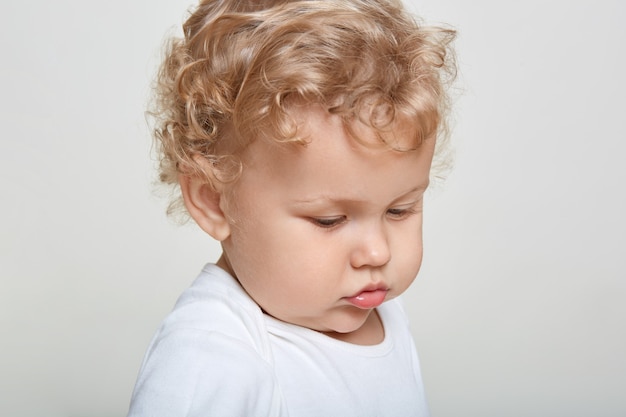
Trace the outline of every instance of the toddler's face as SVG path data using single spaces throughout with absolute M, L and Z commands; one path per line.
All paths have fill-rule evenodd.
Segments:
M 227 205 L 234 220 L 229 237 L 223 241 L 223 247 L 233 272 L 243 287 L 265 312 L 283 321 L 330 333 L 351 333 L 361 328 L 375 307 L 405 291 L 418 273 L 422 256 L 422 200 L 428 181 L 434 145 L 432 140 L 424 143 L 417 151 L 401 152 L 363 146 L 346 134 L 338 117 L 329 115 L 315 108 L 307 107 L 307 113 L 300 113 L 311 141 L 307 146 L 291 145 L 287 146 L 257 140 L 248 147 L 242 156 L 244 168 L 234 192 L 234 204 Z

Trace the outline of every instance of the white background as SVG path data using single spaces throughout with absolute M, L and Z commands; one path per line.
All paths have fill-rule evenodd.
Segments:
M 429 195 L 425 228 L 426 258 L 420 276 L 406 297 L 421 358 L 430 403 L 434 417 L 569 416 L 626 416 L 626 191 L 626 78 L 626 3 L 608 0 L 564 1 L 424 0 L 411 5 L 430 22 L 446 22 L 457 28 L 461 95 L 456 108 L 455 144 L 458 164 L 446 184 Z M 141 358 L 156 327 L 205 261 L 216 260 L 218 246 L 191 226 L 176 227 L 164 217 L 164 199 L 155 197 L 149 135 L 143 113 L 164 33 L 182 22 L 188 1 L 147 0 L 98 2 L 33 0 L 0 4 L 0 136 L 0 416 L 124 416 Z

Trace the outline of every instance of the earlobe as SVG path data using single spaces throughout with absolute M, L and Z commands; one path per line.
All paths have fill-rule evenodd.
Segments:
M 179 182 L 185 205 L 190 215 L 200 227 L 203 230 L 215 239 L 219 241 L 225 240 L 230 234 L 230 226 L 226 216 L 222 210 L 220 203 L 222 197 L 221 193 L 204 180 L 200 178 L 181 174 L 179 178 Z

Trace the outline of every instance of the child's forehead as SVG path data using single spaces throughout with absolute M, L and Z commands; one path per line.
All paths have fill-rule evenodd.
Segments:
M 382 174 L 390 168 L 390 161 L 411 160 L 416 164 L 431 163 L 434 146 L 434 141 L 430 140 L 415 149 L 409 150 L 397 150 L 391 144 L 403 146 L 412 142 L 412 136 L 405 136 L 405 131 L 392 129 L 382 133 L 357 120 L 347 122 L 340 116 L 331 114 L 319 105 L 309 105 L 292 109 L 292 114 L 298 130 L 298 136 L 302 140 L 297 142 L 280 142 L 267 137 L 261 137 L 251 143 L 242 153 L 243 169 L 256 166 L 272 166 L 271 171 L 280 176 L 295 172 L 315 176 L 332 172 L 343 175 L 348 175 L 360 169 L 366 171 L 370 169 Z

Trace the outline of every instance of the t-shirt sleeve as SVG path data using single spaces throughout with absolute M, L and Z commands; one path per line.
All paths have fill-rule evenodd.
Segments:
M 271 366 L 248 344 L 220 333 L 200 330 L 183 329 L 175 331 L 157 338 L 146 355 L 131 401 L 128 417 L 138 417 L 255 416 L 280 416 L 280 397 Z

